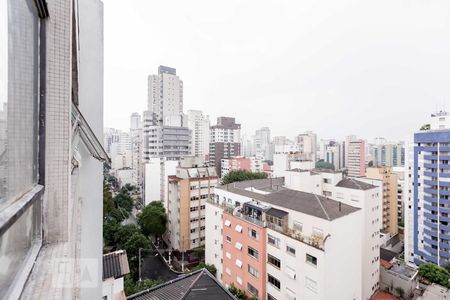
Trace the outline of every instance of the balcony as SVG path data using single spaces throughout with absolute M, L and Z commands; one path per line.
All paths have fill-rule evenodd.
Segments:
M 322 236 L 316 235 L 307 236 L 300 232 L 289 228 L 284 229 L 281 227 L 277 225 L 267 222 L 267 227 L 273 230 L 283 234 L 289 237 L 304 243 L 320 250 L 324 250 L 324 244 L 325 240 Z

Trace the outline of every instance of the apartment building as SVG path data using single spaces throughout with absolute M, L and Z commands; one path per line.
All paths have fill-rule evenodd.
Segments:
M 224 159 L 235 156 L 239 156 L 241 153 L 241 144 L 240 133 L 241 125 L 235 122 L 235 118 L 227 117 L 218 117 L 217 121 L 217 125 L 212 126 L 210 129 L 211 138 L 210 136 L 210 150 L 209 161 L 210 165 L 215 167 L 218 175 L 221 176 L 221 160 Z
M 387 167 L 380 167 L 376 168 L 372 167 L 366 169 L 366 178 L 378 180 L 382 182 L 383 192 L 383 199 L 382 203 L 383 209 L 383 216 L 382 229 L 388 233 L 392 236 L 398 234 L 398 179 L 397 175 L 391 168 Z
M 257 157 L 251 157 L 236 156 L 221 160 L 221 176 L 222 178 L 227 175 L 230 171 L 243 170 L 254 172 L 264 172 L 265 168 L 263 167 L 268 163 L 263 163 L 262 159 Z
M 414 134 L 414 142 L 408 164 L 411 169 L 409 173 L 411 177 L 405 188 L 408 194 L 408 200 L 405 217 L 405 258 L 410 262 L 418 264 L 425 262 L 432 262 L 441 266 L 447 264 L 450 259 L 450 214 L 450 115 L 442 111 L 431 115 L 430 124 Z
M 395 167 L 393 168 L 393 172 L 397 174 L 397 206 L 398 222 L 398 226 L 402 228 L 404 227 L 404 221 L 405 205 L 404 207 L 405 196 L 406 190 L 405 192 L 406 186 L 405 184 L 406 180 L 406 168 L 405 166 L 403 167 Z
M 311 131 L 310 131 L 305 132 L 305 133 L 297 135 L 294 139 L 294 143 L 298 146 L 300 154 L 301 153 L 303 153 L 304 157 L 302 158 L 306 160 L 311 160 L 315 162 L 317 159 L 317 135 Z
M 304 154 L 298 150 L 298 146 L 294 145 L 275 145 L 275 152 L 273 156 L 273 177 L 284 177 L 287 170 L 295 169 L 310 170 L 315 167 L 315 161 L 309 159 L 305 159 Z
M 319 170 L 315 169 L 310 171 L 294 169 L 286 172 L 286 187 L 291 189 L 323 196 L 361 209 L 364 217 L 359 225 L 361 227 L 362 255 L 357 257 L 361 260 L 363 286 L 362 291 L 363 295 L 362 299 L 369 299 L 372 295 L 379 287 L 379 259 L 380 235 L 382 228 L 382 211 L 383 213 L 382 198 L 383 193 L 382 186 L 382 181 L 372 180 L 368 180 L 365 178 L 352 178 L 344 177 L 342 172 L 330 170 Z
M 143 114 L 143 159 L 145 163 L 152 157 L 165 157 L 169 160 L 178 160 L 184 156 L 190 156 L 192 153 L 192 132 L 187 126 L 187 120 L 183 113 L 183 82 L 176 73 L 176 69 L 164 66 L 159 66 L 157 74 L 148 76 L 148 98 L 147 109 Z
M 168 217 L 168 236 L 169 247 L 182 251 L 187 251 L 205 245 L 205 210 L 206 200 L 212 198 L 214 192 L 214 188 L 218 185 L 219 179 L 214 167 L 210 167 L 204 166 L 204 160 L 197 157 L 188 157 L 180 161 L 180 165 L 176 169 L 176 175 L 169 176 L 168 181 L 168 200 L 166 209 Z
M 353 139 L 346 142 L 346 160 L 345 165 L 348 171 L 348 176 L 355 177 L 365 176 L 365 169 L 366 165 L 365 158 L 365 141 L 361 139 Z
M 324 161 L 329 163 L 333 165 L 335 170 L 339 170 L 343 169 L 344 165 L 344 150 L 341 143 L 339 143 L 334 141 L 330 141 L 328 145 L 325 146 L 325 150 Z
M 254 137 L 255 156 L 259 157 L 263 160 L 271 160 L 272 158 L 271 147 L 271 133 L 269 128 L 267 127 L 263 127 L 260 129 L 256 130 Z
M 206 217 L 210 225 L 206 229 L 206 262 L 217 267 L 217 279 L 227 286 L 233 284 L 250 296 L 256 296 L 260 299 L 369 299 L 364 297 L 361 260 L 355 258 L 362 257 L 362 226 L 358 226 L 363 220 L 363 214 L 361 209 L 321 196 L 289 189 L 283 186 L 282 178 L 274 178 L 241 182 L 237 182 L 216 188 L 216 197 L 207 201 L 206 208 Z M 344 271 L 346 276 L 336 276 Z
M 369 153 L 372 159 L 373 166 L 378 167 L 400 167 L 404 166 L 405 162 L 405 148 L 403 142 L 389 142 L 382 138 L 377 138 L 373 144 L 369 144 Z
M 109 160 L 99 141 L 103 141 L 103 3 L 97 0 L 19 1 L 9 0 L 0 2 L 0 48 L 6 50 L 0 54 L 0 91 L 1 112 L 0 133 L 0 254 L 2 270 L 0 277 L 1 299 L 102 299 L 102 220 L 103 164 Z
M 187 115 L 188 122 L 187 123 L 187 127 L 191 130 L 192 134 L 192 155 L 200 157 L 205 160 L 209 153 L 210 126 L 210 121 L 208 115 L 204 115 L 202 111 L 196 110 L 188 110 Z
M 167 190 L 168 182 L 168 177 L 176 174 L 176 169 L 179 164 L 179 161 L 172 160 L 168 160 L 164 157 L 152 157 L 144 165 L 144 181 L 143 185 L 144 193 L 144 200 L 145 206 L 151 202 L 156 201 L 162 201 L 167 208 L 168 196 Z

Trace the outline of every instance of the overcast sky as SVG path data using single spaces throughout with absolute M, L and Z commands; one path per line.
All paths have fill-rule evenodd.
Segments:
M 382 136 L 391 140 L 407 138 L 426 121 L 431 113 L 444 107 L 450 111 L 450 0 L 394 0 L 266 1 L 220 1 L 104 0 L 105 27 L 105 126 L 124 129 L 129 129 L 129 116 L 133 111 L 141 112 L 146 109 L 147 89 L 147 75 L 156 73 L 159 65 L 174 67 L 184 83 L 184 110 L 199 109 L 210 115 L 213 124 L 218 116 L 234 116 L 241 125 L 244 133 L 253 134 L 255 129 L 264 126 L 270 127 L 273 135 L 293 136 L 307 130 L 314 130 L 320 138 L 341 138 L 352 133 L 367 139 Z

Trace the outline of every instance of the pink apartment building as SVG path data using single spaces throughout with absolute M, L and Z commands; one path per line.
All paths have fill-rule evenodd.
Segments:
M 266 229 L 255 224 L 233 215 L 231 210 L 223 213 L 223 273 L 222 282 L 228 286 L 233 284 L 238 288 L 246 292 L 250 296 L 254 296 L 262 300 L 266 299 L 265 283 L 266 275 L 266 262 L 265 260 L 266 254 L 265 250 L 266 246 Z
M 254 172 L 266 172 L 269 176 L 271 173 L 270 167 L 267 163 L 262 161 L 262 159 L 254 157 L 235 156 L 230 158 L 221 160 L 221 173 L 222 177 L 229 173 L 230 171 L 243 170 Z

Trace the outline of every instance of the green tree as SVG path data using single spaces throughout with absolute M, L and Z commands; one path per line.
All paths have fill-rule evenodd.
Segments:
M 405 293 L 404 289 L 400 287 L 396 287 L 395 290 L 396 294 L 401 298 L 403 299 Z
M 137 217 L 137 221 L 142 230 L 143 233 L 148 236 L 154 234 L 155 238 L 160 236 L 164 234 L 166 230 L 167 221 L 167 217 L 165 211 L 165 209 L 162 203 L 158 201 L 154 201 L 144 207 Z
M 110 212 L 110 213 L 108 217 L 110 219 L 112 219 L 119 223 L 120 223 L 129 217 L 129 212 L 124 209 L 124 208 L 119 207 L 114 209 Z
M 139 282 L 140 281 L 135 282 L 130 275 L 126 275 L 124 279 L 124 287 L 126 296 L 129 296 L 142 291 L 153 287 L 163 283 L 159 280 L 146 279 Z
M 141 233 L 140 229 L 137 225 L 133 224 L 126 224 L 128 225 L 123 225 L 119 226 L 118 230 L 115 232 L 114 237 L 115 242 L 119 245 L 119 248 L 124 247 L 124 246 L 132 236 L 136 233 Z
M 328 162 L 325 162 L 324 160 L 320 160 L 316 162 L 315 167 L 315 168 L 322 169 L 329 169 L 334 170 L 334 165 Z
M 421 126 L 420 131 L 423 131 L 430 130 L 431 126 L 430 128 L 430 124 L 423 124 L 425 125 Z
M 199 264 L 191 269 L 191 271 L 194 271 L 205 268 L 206 269 L 213 275 L 216 276 L 217 270 L 215 266 L 211 264 L 205 264 L 204 262 L 200 262 Z
M 115 236 L 121 225 L 114 219 L 110 219 L 103 223 L 103 235 L 104 243 L 111 246 L 116 244 L 116 241 Z
M 133 206 L 133 200 L 130 195 L 127 189 L 125 187 L 120 190 L 120 192 L 114 197 L 114 201 L 116 205 L 116 207 L 121 208 L 122 208 L 128 212 L 129 213 L 131 213 Z
M 142 233 L 136 232 L 127 240 L 123 246 L 127 253 L 127 255 L 130 259 L 137 258 L 139 254 L 139 248 L 148 249 L 151 247 L 150 242 Z
M 449 281 L 450 277 L 450 273 L 444 268 L 432 263 L 426 263 L 419 266 L 419 270 L 418 271 L 420 276 L 428 281 L 432 283 L 436 283 L 445 287 L 450 288 L 450 284 Z
M 105 181 L 104 180 L 103 191 L 103 217 L 106 218 L 111 212 L 115 207 L 115 204 L 112 198 L 111 187 L 111 185 Z
M 257 298 L 256 296 L 248 297 L 244 291 L 235 287 L 236 286 L 232 283 L 228 289 L 230 293 L 234 295 L 237 299 L 244 300 L 257 300 Z
M 267 178 L 267 174 L 262 172 L 253 172 L 245 170 L 235 170 L 237 171 L 232 171 L 223 177 L 222 182 L 223 185 L 228 184 L 233 182 L 246 181 L 248 180 L 263 179 Z

